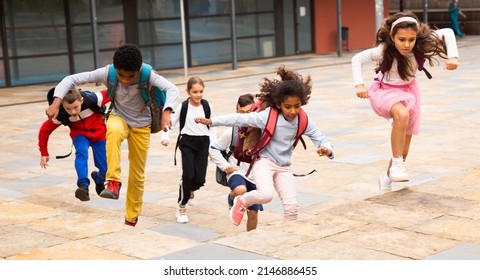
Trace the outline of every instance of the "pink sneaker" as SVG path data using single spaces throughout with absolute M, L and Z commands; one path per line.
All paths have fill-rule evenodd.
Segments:
M 233 207 L 230 209 L 229 214 L 231 220 L 234 225 L 238 226 L 241 222 L 243 218 L 245 212 L 245 208 L 244 204 L 240 199 L 241 196 L 236 196 L 234 199 L 233 203 Z

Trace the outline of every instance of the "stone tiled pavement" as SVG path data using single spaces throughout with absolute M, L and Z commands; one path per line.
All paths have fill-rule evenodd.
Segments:
M 73 156 L 62 160 L 52 159 L 47 170 L 40 169 L 37 142 L 37 130 L 45 118 L 46 103 L 44 97 L 51 84 L 0 89 L 0 214 L 0 258 L 12 260 L 85 260 L 188 259 L 192 260 L 273 259 L 343 260 L 480 259 L 480 112 L 480 72 L 478 55 L 480 36 L 468 36 L 458 41 L 460 49 L 460 68 L 456 71 L 445 71 L 440 65 L 430 69 L 435 79 L 429 81 L 420 72 L 419 79 L 423 97 L 422 133 L 413 139 L 407 167 L 411 175 L 411 182 L 394 184 L 394 192 L 382 195 L 377 194 L 377 176 L 385 170 L 389 154 L 389 123 L 373 114 L 368 102 L 355 97 L 349 62 L 355 52 L 347 52 L 340 58 L 334 53 L 326 55 L 309 55 L 238 63 L 238 70 L 232 70 L 229 64 L 188 69 L 188 75 L 199 75 L 206 83 L 205 97 L 212 103 L 216 114 L 232 113 L 238 94 L 257 91 L 261 77 L 272 77 L 276 66 L 285 65 L 313 78 L 314 88 L 311 101 L 305 108 L 335 147 L 335 159 L 318 158 L 309 140 L 307 151 L 297 148 L 293 157 L 294 171 L 301 172 L 314 168 L 319 172 L 296 180 L 301 206 L 298 220 L 289 224 L 282 223 L 281 205 L 276 197 L 260 214 L 258 230 L 246 232 L 244 223 L 239 228 L 232 225 L 227 217 L 226 188 L 215 183 L 213 163 L 209 165 L 206 186 L 196 193 L 197 205 L 189 208 L 189 224 L 177 224 L 174 215 L 181 167 L 173 165 L 174 142 L 168 147 L 160 146 L 160 135 L 153 135 L 147 168 L 143 213 L 136 228 L 124 226 L 125 189 L 118 200 L 99 199 L 92 188 L 90 202 L 81 202 L 74 197 L 76 177 L 73 166 Z M 67 153 L 72 143 L 65 128 L 60 128 L 51 136 L 50 151 L 52 156 Z M 160 72 L 180 87 L 182 99 L 186 98 L 184 69 Z M 125 145 L 123 149 L 122 176 L 126 180 L 128 174 L 127 153 Z M 83 89 L 100 89 L 94 85 L 85 85 Z M 372 66 L 365 69 L 365 76 L 371 75 Z

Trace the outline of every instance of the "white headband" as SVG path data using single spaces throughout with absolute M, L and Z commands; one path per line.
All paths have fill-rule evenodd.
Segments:
M 412 17 L 401 17 L 399 18 L 392 23 L 390 32 L 392 32 L 394 27 L 398 24 L 404 22 L 413 22 L 417 24 L 418 26 L 418 23 L 416 19 Z

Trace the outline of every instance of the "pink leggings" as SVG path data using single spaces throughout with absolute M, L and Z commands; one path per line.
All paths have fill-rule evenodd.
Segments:
M 276 190 L 283 206 L 284 212 L 284 221 L 291 221 L 297 219 L 299 207 L 296 188 L 293 173 L 289 165 L 282 167 L 275 164 L 274 162 L 267 158 L 261 158 L 255 162 L 252 168 L 252 176 L 256 183 L 256 190 L 245 193 L 241 198 L 247 207 L 256 204 L 263 204 L 268 203 L 272 200 L 274 189 Z

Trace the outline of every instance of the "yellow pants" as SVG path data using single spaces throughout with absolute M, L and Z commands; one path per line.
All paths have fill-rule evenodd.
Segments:
M 107 124 L 106 147 L 108 169 L 106 175 L 106 180 L 115 180 L 121 183 L 121 144 L 126 139 L 128 143 L 129 174 L 127 187 L 126 202 L 126 211 L 125 220 L 132 221 L 140 215 L 142 209 L 145 177 L 145 169 L 150 143 L 150 126 L 135 128 L 131 128 L 121 117 L 111 114 L 108 118 Z

